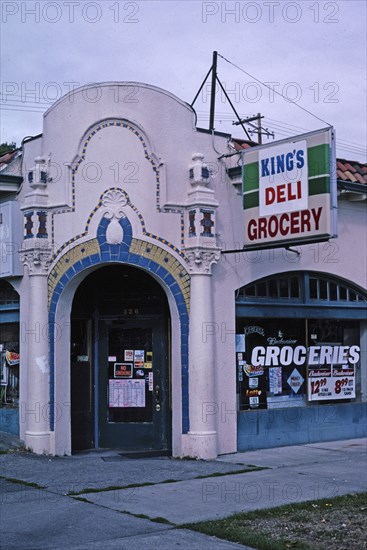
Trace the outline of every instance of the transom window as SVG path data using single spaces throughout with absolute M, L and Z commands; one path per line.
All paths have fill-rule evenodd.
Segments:
M 366 304 L 367 297 L 362 290 L 342 282 L 342 281 L 311 272 L 293 273 L 280 274 L 275 277 L 267 277 L 245 286 L 239 289 L 237 296 L 238 301 L 276 302 L 281 303 L 289 300 L 300 303 L 331 302 L 353 303 L 353 305 L 357 305 L 357 303 Z
M 8 282 L 3 280 L 4 281 L 0 281 L 0 305 L 19 304 L 19 295 Z

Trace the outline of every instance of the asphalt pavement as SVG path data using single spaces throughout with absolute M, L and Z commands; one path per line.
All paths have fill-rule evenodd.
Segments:
M 92 451 L 67 457 L 39 456 L 23 451 L 17 439 L 0 434 L 0 489 L 1 495 L 0 550 L 82 550 L 93 549 L 116 550 L 143 550 L 147 548 L 205 550 L 232 550 L 246 547 L 194 532 L 181 527 L 186 523 L 222 518 L 241 511 L 259 510 L 285 504 L 366 491 L 367 453 L 367 439 L 359 439 L 285 447 L 224 455 L 213 461 L 181 460 L 168 457 L 130 458 L 124 457 L 117 451 Z

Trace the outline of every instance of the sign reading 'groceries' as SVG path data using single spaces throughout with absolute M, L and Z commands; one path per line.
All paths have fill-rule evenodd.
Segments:
M 243 200 L 245 223 L 245 248 L 265 248 L 290 244 L 326 240 L 335 235 L 335 224 L 332 209 L 332 201 L 335 196 L 335 165 L 333 130 L 331 128 L 281 141 L 274 145 L 269 145 L 247 149 L 243 154 Z

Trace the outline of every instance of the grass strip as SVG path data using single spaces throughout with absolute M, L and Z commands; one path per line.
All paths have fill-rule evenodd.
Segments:
M 29 482 L 21 480 L 0 475 L 0 479 L 4 479 L 4 480 L 14 484 L 24 485 L 25 486 L 34 488 L 39 489 L 45 489 L 45 487 L 33 482 Z
M 179 527 L 189 529 L 222 539 L 246 545 L 258 550 L 285 550 L 289 548 L 300 550 L 351 550 L 361 550 L 366 548 L 365 541 L 367 537 L 366 528 L 367 493 L 347 495 L 301 503 L 294 503 L 274 508 L 239 513 L 220 520 L 183 524 Z
M 135 513 L 128 511 L 125 510 L 120 512 L 120 513 L 132 516 L 136 518 L 142 519 L 146 519 L 152 522 L 158 523 L 171 525 L 174 526 L 170 521 L 165 518 L 160 516 L 156 517 L 151 517 L 145 514 L 141 513 Z
M 79 491 L 72 491 L 67 494 L 67 496 L 76 496 L 84 494 L 93 493 L 106 492 L 116 490 L 121 490 L 133 488 L 138 488 L 148 486 L 164 484 L 171 483 L 177 483 L 181 481 L 189 481 L 185 480 L 168 479 L 158 482 L 150 482 L 136 483 L 125 485 L 118 485 L 110 486 L 99 488 L 85 488 Z M 238 474 L 247 473 L 254 471 L 258 471 L 269 468 L 263 467 L 250 466 L 250 467 L 238 470 L 235 470 L 227 472 L 216 472 L 211 474 L 203 475 L 199 475 L 192 478 L 193 479 L 203 479 L 215 477 L 219 477 Z

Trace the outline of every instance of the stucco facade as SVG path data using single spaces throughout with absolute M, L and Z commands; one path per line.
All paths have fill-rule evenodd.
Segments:
M 237 451 L 238 401 L 236 385 L 236 296 L 239 289 L 259 279 L 291 272 L 313 272 L 337 278 L 362 291 L 366 286 L 366 200 L 350 202 L 340 195 L 338 214 L 338 238 L 329 243 L 302 246 L 299 255 L 282 249 L 223 255 L 223 250 L 240 249 L 243 244 L 243 210 L 238 178 L 230 176 L 230 169 L 236 166 L 239 156 L 225 156 L 233 153 L 230 136 L 197 129 L 195 113 L 191 107 L 168 92 L 146 84 L 128 83 L 105 83 L 76 90 L 54 104 L 45 114 L 43 134 L 24 143 L 21 173 L 23 183 L 15 199 L 22 213 L 24 232 L 20 255 L 23 273 L 4 277 L 20 294 L 20 379 L 19 412 L 20 436 L 33 452 L 63 455 L 72 453 L 72 377 L 71 344 L 72 319 L 76 293 L 94 272 L 114 266 L 128 267 L 145 273 L 157 282 L 167 303 L 167 347 L 162 356 L 169 366 L 162 398 L 151 377 L 148 384 L 148 361 L 145 355 L 146 386 L 141 399 L 151 398 L 155 417 L 165 408 L 165 429 L 169 431 L 167 447 L 177 456 L 208 458 Z M 97 390 L 100 365 L 100 330 L 91 315 L 91 353 L 78 354 L 76 363 L 90 363 L 93 444 L 101 443 L 97 419 L 101 413 L 103 388 Z M 359 367 L 361 384 L 357 403 L 366 401 L 367 327 L 361 320 L 359 342 L 361 350 Z M 107 322 L 139 322 L 139 311 L 126 309 L 119 314 L 100 315 Z M 121 431 L 121 438 L 113 445 L 124 449 L 127 437 Z M 108 352 L 108 362 L 116 362 L 117 355 Z M 135 271 L 121 271 L 121 276 L 127 277 Z

